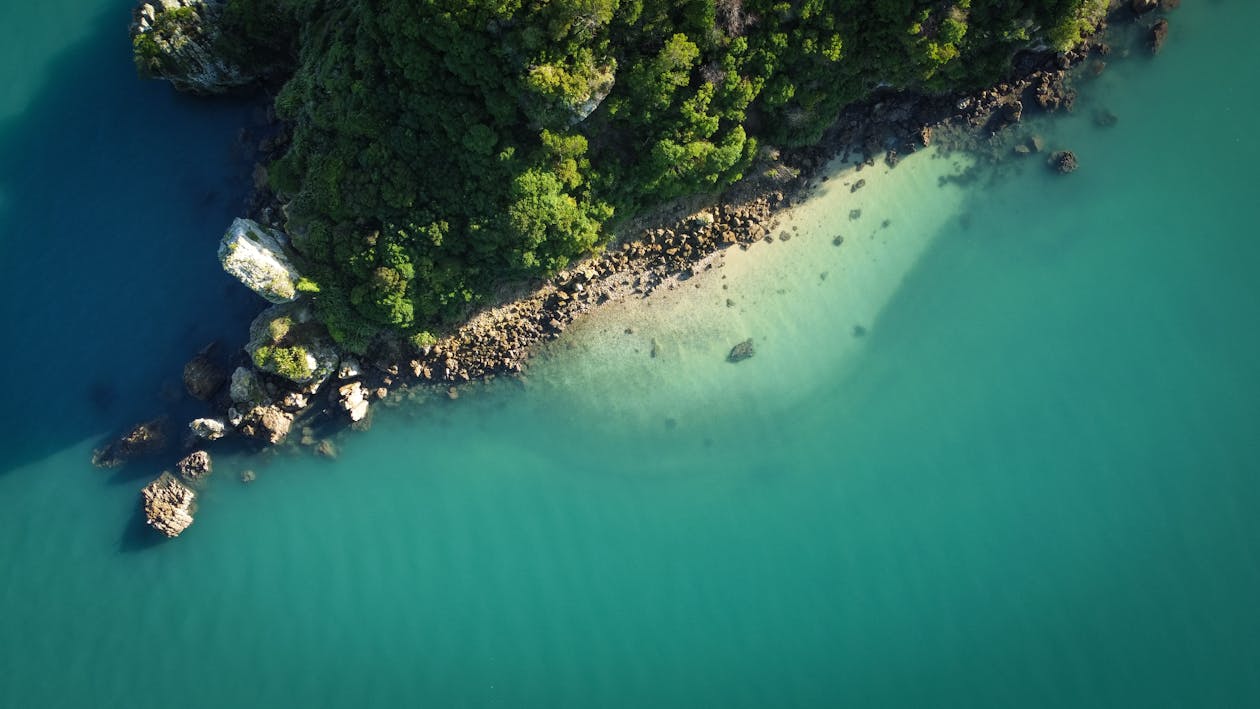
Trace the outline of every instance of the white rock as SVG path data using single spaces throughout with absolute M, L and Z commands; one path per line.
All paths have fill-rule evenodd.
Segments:
M 211 418 L 199 418 L 190 422 L 189 427 L 194 434 L 200 438 L 211 441 L 223 438 L 226 434 L 226 425 L 223 420 Z
M 361 376 L 361 367 L 357 359 L 350 357 L 343 359 L 337 374 L 338 378 L 343 380 Z
M 239 280 L 252 290 L 272 303 L 286 303 L 298 299 L 297 283 L 300 275 L 285 252 L 284 245 L 287 240 L 282 233 L 262 227 L 252 220 L 237 218 L 222 239 L 218 253 L 219 259 L 225 271 Z

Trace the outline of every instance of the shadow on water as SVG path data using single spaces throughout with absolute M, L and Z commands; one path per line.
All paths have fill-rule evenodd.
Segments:
M 259 100 L 202 100 L 176 94 L 166 83 L 139 80 L 131 64 L 127 27 L 130 3 L 117 2 L 93 19 L 84 37 L 45 66 L 7 67 L 0 71 L 40 71 L 43 86 L 22 111 L 0 124 L 0 234 L 5 253 L 0 265 L 0 321 L 7 330 L 0 366 L 9 379 L 0 400 L 0 474 L 34 463 L 84 440 L 100 440 L 138 422 L 172 410 L 171 399 L 183 399 L 182 407 L 195 412 L 179 384 L 183 363 L 208 342 L 219 340 L 232 349 L 243 340 L 247 323 L 265 304 L 221 272 L 214 253 L 223 228 L 243 209 L 254 156 L 240 134 L 259 118 Z
M 147 525 L 145 516 L 140 506 L 137 505 L 125 526 L 118 543 L 119 551 L 132 553 L 141 552 L 159 547 L 170 540 L 157 533 Z

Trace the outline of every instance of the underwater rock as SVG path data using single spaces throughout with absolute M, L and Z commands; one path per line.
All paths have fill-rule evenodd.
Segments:
M 189 428 L 195 436 L 201 439 L 209 441 L 218 440 L 226 436 L 227 432 L 226 424 L 223 420 L 214 418 L 201 418 L 193 420 L 189 424 Z
M 195 398 L 204 401 L 211 399 L 220 389 L 227 380 L 227 373 L 220 365 L 211 358 L 210 353 L 214 346 L 212 345 L 199 353 L 184 366 L 183 373 L 183 382 L 188 393 Z
M 141 489 L 142 502 L 147 524 L 168 537 L 176 537 L 193 523 L 196 494 L 168 472 L 163 472 L 160 476 Z
M 207 477 L 212 473 L 212 462 L 209 452 L 202 450 L 192 452 L 176 464 L 176 469 L 183 478 L 191 482 Z
M 1051 168 L 1062 174 L 1067 174 L 1075 171 L 1078 167 L 1078 162 L 1075 154 L 1071 151 L 1057 151 L 1051 155 L 1048 163 Z
M 158 418 L 138 425 L 117 440 L 93 452 L 92 465 L 104 468 L 117 467 L 131 459 L 160 452 L 167 445 L 166 422 L 165 418 Z
M 752 357 L 754 353 L 753 339 L 750 338 L 735 345 L 730 351 L 727 357 L 727 361 L 733 363 L 737 363 Z
M 340 359 L 340 353 L 324 326 L 315 319 L 312 309 L 308 304 L 281 304 L 268 309 L 259 315 L 250 325 L 250 339 L 245 348 L 256 368 L 263 372 L 276 375 L 298 385 L 304 385 L 313 390 L 329 378 L 337 369 Z
M 1160 52 L 1168 36 L 1169 26 L 1168 20 L 1160 18 L 1150 30 L 1150 48 L 1152 52 L 1156 54 Z
M 140 4 L 134 12 L 131 31 L 136 67 L 142 76 L 169 80 L 177 91 L 203 95 L 223 94 L 259 83 L 271 68 L 257 62 L 229 56 L 239 44 L 224 40 L 221 24 L 227 3 L 223 0 L 156 0 Z
M 249 219 L 236 218 L 222 238 L 218 252 L 218 257 L 224 270 L 255 292 L 270 302 L 278 304 L 292 302 L 298 298 L 297 283 L 301 277 L 286 252 L 287 237 L 277 231 L 268 229 Z

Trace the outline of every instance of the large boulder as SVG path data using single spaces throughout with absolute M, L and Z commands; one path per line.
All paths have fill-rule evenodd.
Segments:
M 250 339 L 245 348 L 257 369 L 280 377 L 300 386 L 313 390 L 329 378 L 337 369 L 341 357 L 327 330 L 315 317 L 309 303 L 275 305 L 262 313 L 250 324 Z
M 183 381 L 186 389 L 190 395 L 197 399 L 205 401 L 211 399 L 221 388 L 227 380 L 227 372 L 211 356 L 212 346 L 202 351 L 187 363 L 183 370 Z
M 168 472 L 163 472 L 159 477 L 148 484 L 141 491 L 143 509 L 148 525 L 168 537 L 176 537 L 194 522 L 195 493 Z
M 176 467 L 180 475 L 186 480 L 193 482 L 209 476 L 212 472 L 212 460 L 209 453 L 203 450 L 199 450 L 191 453 L 177 463 Z
M 294 415 L 284 411 L 277 406 L 257 406 L 244 414 L 238 428 L 239 432 L 248 437 L 271 444 L 277 444 L 283 442 L 290 432 L 294 419 Z
M 233 54 L 239 54 L 239 43 L 224 40 L 222 28 L 226 0 L 153 0 L 139 5 L 134 12 L 131 30 L 135 62 L 138 70 L 144 77 L 168 79 L 177 90 L 202 95 L 222 94 L 259 83 L 266 68 Z
M 280 232 L 266 228 L 251 220 L 237 218 L 223 236 L 218 253 L 218 257 L 225 271 L 271 303 L 287 303 L 296 300 L 299 295 L 297 288 L 300 275 L 286 252 L 287 237 Z
M 363 420 L 367 415 L 369 405 L 366 391 L 358 381 L 338 387 L 338 402 L 341 408 L 349 414 L 351 421 L 356 422 Z
M 232 402 L 236 404 L 258 404 L 267 400 L 267 392 L 258 374 L 252 369 L 248 367 L 237 367 L 232 374 L 229 392 Z
M 226 425 L 223 420 L 215 418 L 199 418 L 190 422 L 189 427 L 192 432 L 197 438 L 209 441 L 219 440 L 227 434 Z

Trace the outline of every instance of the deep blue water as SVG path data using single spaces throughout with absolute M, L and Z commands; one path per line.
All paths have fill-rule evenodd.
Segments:
M 1186 3 L 1159 58 L 1114 59 L 1071 116 L 1037 126 L 1052 146 L 1075 149 L 1083 167 L 1064 179 L 1030 162 L 964 188 L 934 186 L 947 161 L 918 156 L 869 189 L 862 226 L 889 217 L 891 227 L 848 236 L 889 242 L 864 262 L 850 248 L 810 247 L 833 232 L 808 228 L 763 259 L 802 278 L 769 284 L 758 279 L 756 248 L 694 297 L 739 300 L 722 322 L 679 326 L 643 314 L 667 312 L 664 302 L 606 316 L 611 333 L 633 320 L 638 334 L 617 349 L 595 328 L 574 328 L 522 382 L 502 382 L 447 400 L 375 411 L 372 431 L 339 438 L 336 462 L 301 453 L 220 457 L 196 522 L 178 541 L 154 544 L 135 527 L 136 492 L 161 463 L 103 472 L 88 465 L 91 448 L 112 430 L 159 410 L 187 355 L 214 339 L 236 344 L 260 302 L 220 273 L 213 253 L 222 230 L 239 211 L 252 164 L 237 142 L 255 107 L 190 99 L 132 76 L 126 36 L 128 2 L 67 1 L 0 9 L 0 217 L 4 387 L 0 468 L 0 707 L 102 707 L 174 702 L 187 706 L 669 706 L 1248 707 L 1260 704 L 1260 472 L 1254 445 L 1260 417 L 1260 246 L 1253 227 L 1259 86 L 1252 78 L 1249 28 L 1260 22 L 1260 7 L 1243 3 Z M 887 270 L 879 305 L 845 293 L 846 283 L 874 283 L 870 268 Z M 758 355 L 736 367 L 723 362 L 724 350 L 743 336 L 757 337 Z M 1121 118 L 1113 129 L 1094 126 L 1092 113 L 1103 106 Z M 647 357 L 647 333 L 657 333 L 662 355 Z M 234 479 L 246 466 L 259 472 L 251 486 Z

